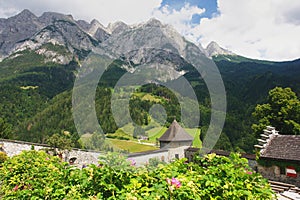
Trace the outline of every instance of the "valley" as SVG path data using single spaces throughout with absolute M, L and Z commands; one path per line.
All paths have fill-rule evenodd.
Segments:
M 251 126 L 255 121 L 252 114 L 256 105 L 266 102 L 269 91 L 277 86 L 284 87 L 290 87 L 299 97 L 300 91 L 300 60 L 281 62 L 263 61 L 246 58 L 226 51 L 214 43 L 207 49 L 202 49 L 185 39 L 170 27 L 152 19 L 145 23 L 134 26 L 130 26 L 123 23 L 116 23 L 106 28 L 96 21 L 89 23 L 81 20 L 77 21 L 70 16 L 49 12 L 38 17 L 26 10 L 16 16 L 8 19 L 1 19 L 0 48 L 2 59 L 0 63 L 0 137 L 33 142 L 44 143 L 55 133 L 65 138 L 63 131 L 71 132 L 67 139 L 71 140 L 74 147 L 98 150 L 107 150 L 137 152 L 155 149 L 156 140 L 170 124 L 175 119 L 182 124 L 189 134 L 195 137 L 193 145 L 201 148 L 200 134 L 204 136 L 209 126 L 211 115 L 211 103 L 210 94 L 204 80 L 192 64 L 184 55 L 194 54 L 205 61 L 209 55 L 216 66 L 223 80 L 226 92 L 227 108 L 225 124 L 220 138 L 214 148 L 230 151 L 237 151 L 253 153 L 253 145 L 257 142 Z M 96 132 L 92 129 L 88 130 L 83 134 L 77 130 L 73 117 L 72 97 L 74 84 L 80 69 L 87 69 L 86 74 L 92 76 L 100 69 L 92 68 L 85 68 L 94 51 L 105 55 L 114 56 L 111 63 L 105 69 L 101 78 L 97 84 L 95 95 L 95 108 L 97 119 L 103 132 Z M 129 100 L 128 109 L 131 113 L 125 113 L 115 116 L 111 107 L 111 99 L 116 89 L 116 85 L 124 75 L 137 73 L 140 67 L 148 67 L 141 79 L 148 83 L 136 88 L 133 95 L 125 89 L 117 94 L 127 96 Z M 197 98 L 198 107 L 194 107 L 194 101 L 184 94 L 175 93 L 163 85 L 175 83 L 182 78 L 186 79 L 191 86 Z M 193 124 L 194 120 L 192 115 L 183 122 L 181 120 L 181 102 L 188 102 L 185 112 L 200 111 L 200 120 L 198 124 Z M 157 112 L 151 113 L 151 108 L 158 105 L 162 106 L 165 112 Z M 150 140 L 140 141 L 133 137 L 136 128 L 136 137 L 141 135 L 146 136 Z M 89 129 L 88 116 L 81 117 Z M 19 30 L 15 33 L 10 33 L 11 27 Z M 154 145 L 143 145 L 142 142 L 150 143 Z M 150 80 L 151 75 L 155 76 L 155 80 Z M 26 20 L 26 28 L 21 24 Z M 93 143 L 96 137 L 100 142 Z M 159 37 L 160 44 L 156 42 Z

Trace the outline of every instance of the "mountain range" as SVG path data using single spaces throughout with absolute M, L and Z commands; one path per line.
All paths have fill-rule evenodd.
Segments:
M 94 19 L 90 23 L 83 20 L 75 20 L 71 15 L 67 15 L 51 12 L 45 12 L 39 17 L 36 16 L 28 10 L 26 9 L 20 13 L 7 19 L 0 19 L 0 50 L 1 60 L 19 52 L 26 50 L 31 50 L 38 54 L 46 56 L 48 58 L 46 61 L 64 64 L 68 64 L 73 58 L 68 55 L 63 55 L 56 52 L 47 51 L 47 49 L 43 48 L 43 45 L 48 44 L 56 45 L 65 47 L 68 53 L 70 53 L 77 58 L 83 58 L 81 56 L 82 52 L 88 52 L 94 50 L 99 44 L 108 39 L 116 37 L 126 31 L 130 31 L 126 34 L 131 34 L 140 30 L 137 29 L 157 26 L 169 31 L 169 35 L 173 34 L 176 38 L 182 40 L 180 35 L 170 26 L 164 25 L 156 19 L 150 19 L 147 23 L 130 26 L 122 22 L 116 22 L 104 27 L 101 23 Z M 234 55 L 233 53 L 220 47 L 215 42 L 211 42 L 204 50 L 200 44 L 197 45 L 201 51 L 210 57 L 220 54 L 227 55 Z M 116 39 L 110 39 L 116 42 Z
M 83 20 L 75 20 L 71 15 L 49 12 L 43 13 L 39 18 L 28 10 L 24 10 L 15 16 L 5 19 L 0 19 L 0 91 L 1 95 L 0 110 L 2 117 L 6 123 L 12 126 L 12 134 L 7 138 L 27 140 L 44 143 L 53 133 L 67 130 L 71 132 L 73 139 L 77 141 L 79 136 L 72 120 L 72 107 L 71 98 L 73 85 L 79 69 L 83 68 L 87 58 L 95 52 L 100 52 L 104 55 L 110 57 L 113 61 L 105 71 L 99 83 L 99 91 L 108 95 L 98 99 L 97 116 L 105 122 L 106 132 L 112 132 L 117 129 L 107 102 L 111 94 L 104 88 L 113 88 L 118 80 L 126 73 L 136 71 L 138 66 L 145 65 L 156 69 L 157 83 L 175 81 L 184 76 L 191 84 L 200 103 L 201 119 L 200 126 L 205 130 L 208 125 L 210 117 L 210 102 L 209 93 L 204 81 L 199 75 L 192 61 L 196 59 L 209 59 L 215 63 L 223 79 L 227 95 L 227 115 L 224 129 L 217 147 L 225 150 L 240 149 L 247 151 L 252 151 L 255 140 L 250 128 L 252 121 L 251 114 L 256 104 L 264 102 L 269 90 L 276 86 L 291 87 L 299 96 L 300 92 L 300 60 L 277 62 L 256 60 L 243 57 L 221 47 L 216 42 L 211 42 L 206 48 L 188 41 L 170 26 L 166 25 L 155 19 L 151 19 L 145 23 L 130 25 L 120 22 L 110 24 L 106 27 L 96 20 L 92 20 L 90 23 Z M 147 112 L 142 112 L 143 106 L 136 106 L 143 116 L 137 114 L 136 119 L 147 118 Z M 165 91 L 160 98 L 167 99 Z

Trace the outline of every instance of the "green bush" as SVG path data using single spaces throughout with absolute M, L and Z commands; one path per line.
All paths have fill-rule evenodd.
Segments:
M 6 153 L 2 152 L 0 152 L 0 167 L 2 163 L 7 160 L 8 157 L 7 157 Z
M 42 151 L 25 151 L 21 153 L 21 154 L 8 159 L 4 162 L 2 168 L 0 172 L 0 179 L 1 185 L 0 192 L 0 196 L 3 195 L 2 199 L 63 199 L 66 195 L 68 191 L 66 186 L 67 174 L 66 165 L 60 162 L 59 158 L 49 155 Z
M 178 200 L 199 199 L 272 199 L 273 194 L 267 181 L 258 174 L 250 170 L 245 159 L 240 158 L 238 154 L 232 154 L 229 158 L 217 156 L 213 154 L 208 155 L 204 157 L 197 157 L 193 163 L 186 163 L 184 158 L 169 164 L 158 164 L 156 168 L 150 167 L 135 167 L 135 161 L 132 159 L 128 159 L 114 152 L 100 158 L 99 165 L 91 165 L 83 169 L 73 168 L 62 162 L 57 158 L 50 156 L 43 152 L 29 151 L 8 159 L 4 163 L 0 173 L 0 181 L 2 183 L 0 196 L 4 199 L 116 199 L 125 200 L 145 199 L 149 200 L 156 199 L 174 199 Z

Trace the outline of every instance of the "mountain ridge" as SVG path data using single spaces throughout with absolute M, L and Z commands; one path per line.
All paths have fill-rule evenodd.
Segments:
M 179 35 L 170 25 L 164 25 L 158 20 L 153 18 L 143 23 L 132 25 L 128 25 L 121 21 L 108 24 L 107 28 L 94 18 L 91 22 L 87 22 L 84 20 L 75 20 L 72 16 L 54 12 L 45 12 L 40 16 L 38 17 L 26 8 L 23 11 L 16 15 L 9 18 L 0 18 L 0 58 L 2 59 L 18 51 L 18 48 L 24 49 L 27 45 L 21 43 L 27 43 L 37 34 L 47 27 L 54 25 L 59 21 L 63 21 L 72 23 L 78 27 L 78 32 L 82 31 L 87 34 L 100 43 L 106 40 L 110 37 L 128 30 L 136 29 L 140 27 L 164 27 L 164 30 L 169 30 L 168 34 Z M 198 45 L 199 50 L 205 52 L 210 57 L 217 55 L 235 55 L 218 46 L 215 42 L 211 42 L 206 49 L 202 48 L 201 44 Z M 90 51 L 94 48 L 89 46 L 89 48 L 78 49 L 80 50 Z M 17 23 L 24 20 L 25 24 Z M 70 53 L 74 53 L 71 49 Z M 176 36 L 177 40 L 180 37 Z M 72 40 L 76 42 L 75 39 Z M 53 42 L 54 46 L 55 42 Z

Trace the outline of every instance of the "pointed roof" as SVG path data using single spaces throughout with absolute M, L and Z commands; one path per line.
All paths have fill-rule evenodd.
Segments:
M 193 141 L 194 138 L 190 135 L 180 126 L 176 120 L 173 121 L 173 122 L 163 135 L 159 138 L 159 141 L 170 142 L 189 141 Z

